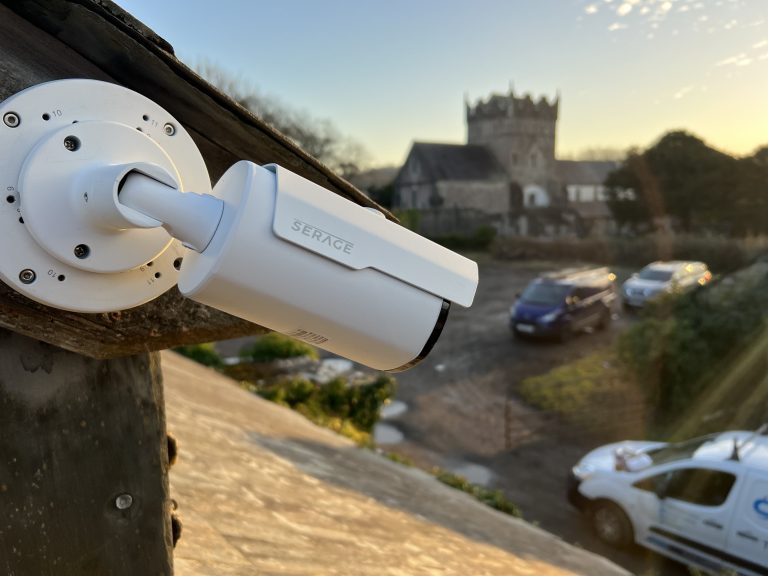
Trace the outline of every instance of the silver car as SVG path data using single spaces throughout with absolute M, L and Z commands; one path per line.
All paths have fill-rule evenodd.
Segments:
M 663 294 L 684 292 L 706 284 L 711 280 L 712 275 L 705 263 L 693 261 L 658 261 L 648 265 L 639 272 L 634 274 L 623 284 L 621 293 L 624 307 L 637 308 L 642 307 L 650 300 Z

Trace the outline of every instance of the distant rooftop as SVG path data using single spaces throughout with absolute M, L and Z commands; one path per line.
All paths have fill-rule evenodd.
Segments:
M 619 167 L 620 163 L 616 161 L 587 161 L 559 160 L 557 163 L 557 172 L 561 181 L 568 184 L 583 185 L 602 185 L 609 174 Z
M 508 178 L 507 173 L 490 150 L 484 146 L 459 144 L 444 144 L 417 142 L 413 144 L 411 153 L 416 156 L 423 165 L 426 175 L 434 181 L 468 181 L 491 180 L 504 180 Z

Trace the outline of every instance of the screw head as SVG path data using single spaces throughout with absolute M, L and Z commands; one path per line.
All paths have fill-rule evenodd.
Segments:
M 164 126 L 164 131 L 166 135 L 171 136 L 175 135 L 176 131 L 176 127 L 171 123 L 166 123 Z
M 125 510 L 131 507 L 133 502 L 133 499 L 131 495 L 126 493 L 127 494 L 122 494 L 117 496 L 115 500 L 115 507 L 119 510 Z
M 20 281 L 25 284 L 29 284 L 33 283 L 36 279 L 36 274 L 33 270 L 29 269 L 25 269 L 20 272 L 19 277 Z
M 72 136 L 67 136 L 64 140 L 63 144 L 66 149 L 73 152 L 79 150 L 81 143 L 78 137 Z
M 21 122 L 20 117 L 16 113 L 12 112 L 7 112 L 3 117 L 4 122 L 8 127 L 15 128 L 19 126 Z
M 84 244 L 80 244 L 75 247 L 73 252 L 76 257 L 80 259 L 84 259 L 88 257 L 90 253 L 90 247 Z

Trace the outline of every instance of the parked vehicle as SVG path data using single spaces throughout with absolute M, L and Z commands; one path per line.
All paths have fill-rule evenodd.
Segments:
M 556 337 L 562 340 L 567 340 L 577 332 L 590 328 L 604 329 L 609 325 L 612 318 L 612 306 L 616 299 L 615 276 L 608 268 L 573 268 L 543 275 L 530 283 L 510 309 L 510 328 L 516 336 Z
M 714 434 L 679 443 L 643 442 L 625 442 L 603 446 L 587 454 L 572 470 L 568 493 L 569 501 L 586 514 L 597 536 L 608 544 L 621 547 L 634 542 L 663 555 L 713 574 L 732 573 L 747 576 L 768 575 L 768 437 L 764 436 L 768 426 L 764 426 L 755 432 L 733 431 Z
M 712 275 L 705 263 L 693 261 L 658 261 L 648 265 L 639 272 L 632 275 L 622 286 L 622 300 L 625 307 L 642 307 L 650 300 L 663 294 L 684 292 L 706 284 L 712 279 Z

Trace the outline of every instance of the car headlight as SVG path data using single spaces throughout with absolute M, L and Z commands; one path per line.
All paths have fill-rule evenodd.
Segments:
M 551 312 L 544 315 L 540 317 L 540 321 L 545 323 L 549 323 L 554 321 L 560 316 L 561 312 L 560 310 L 555 310 Z
M 580 480 L 585 480 L 592 475 L 596 471 L 593 465 L 586 463 L 580 463 L 572 468 L 573 475 Z

